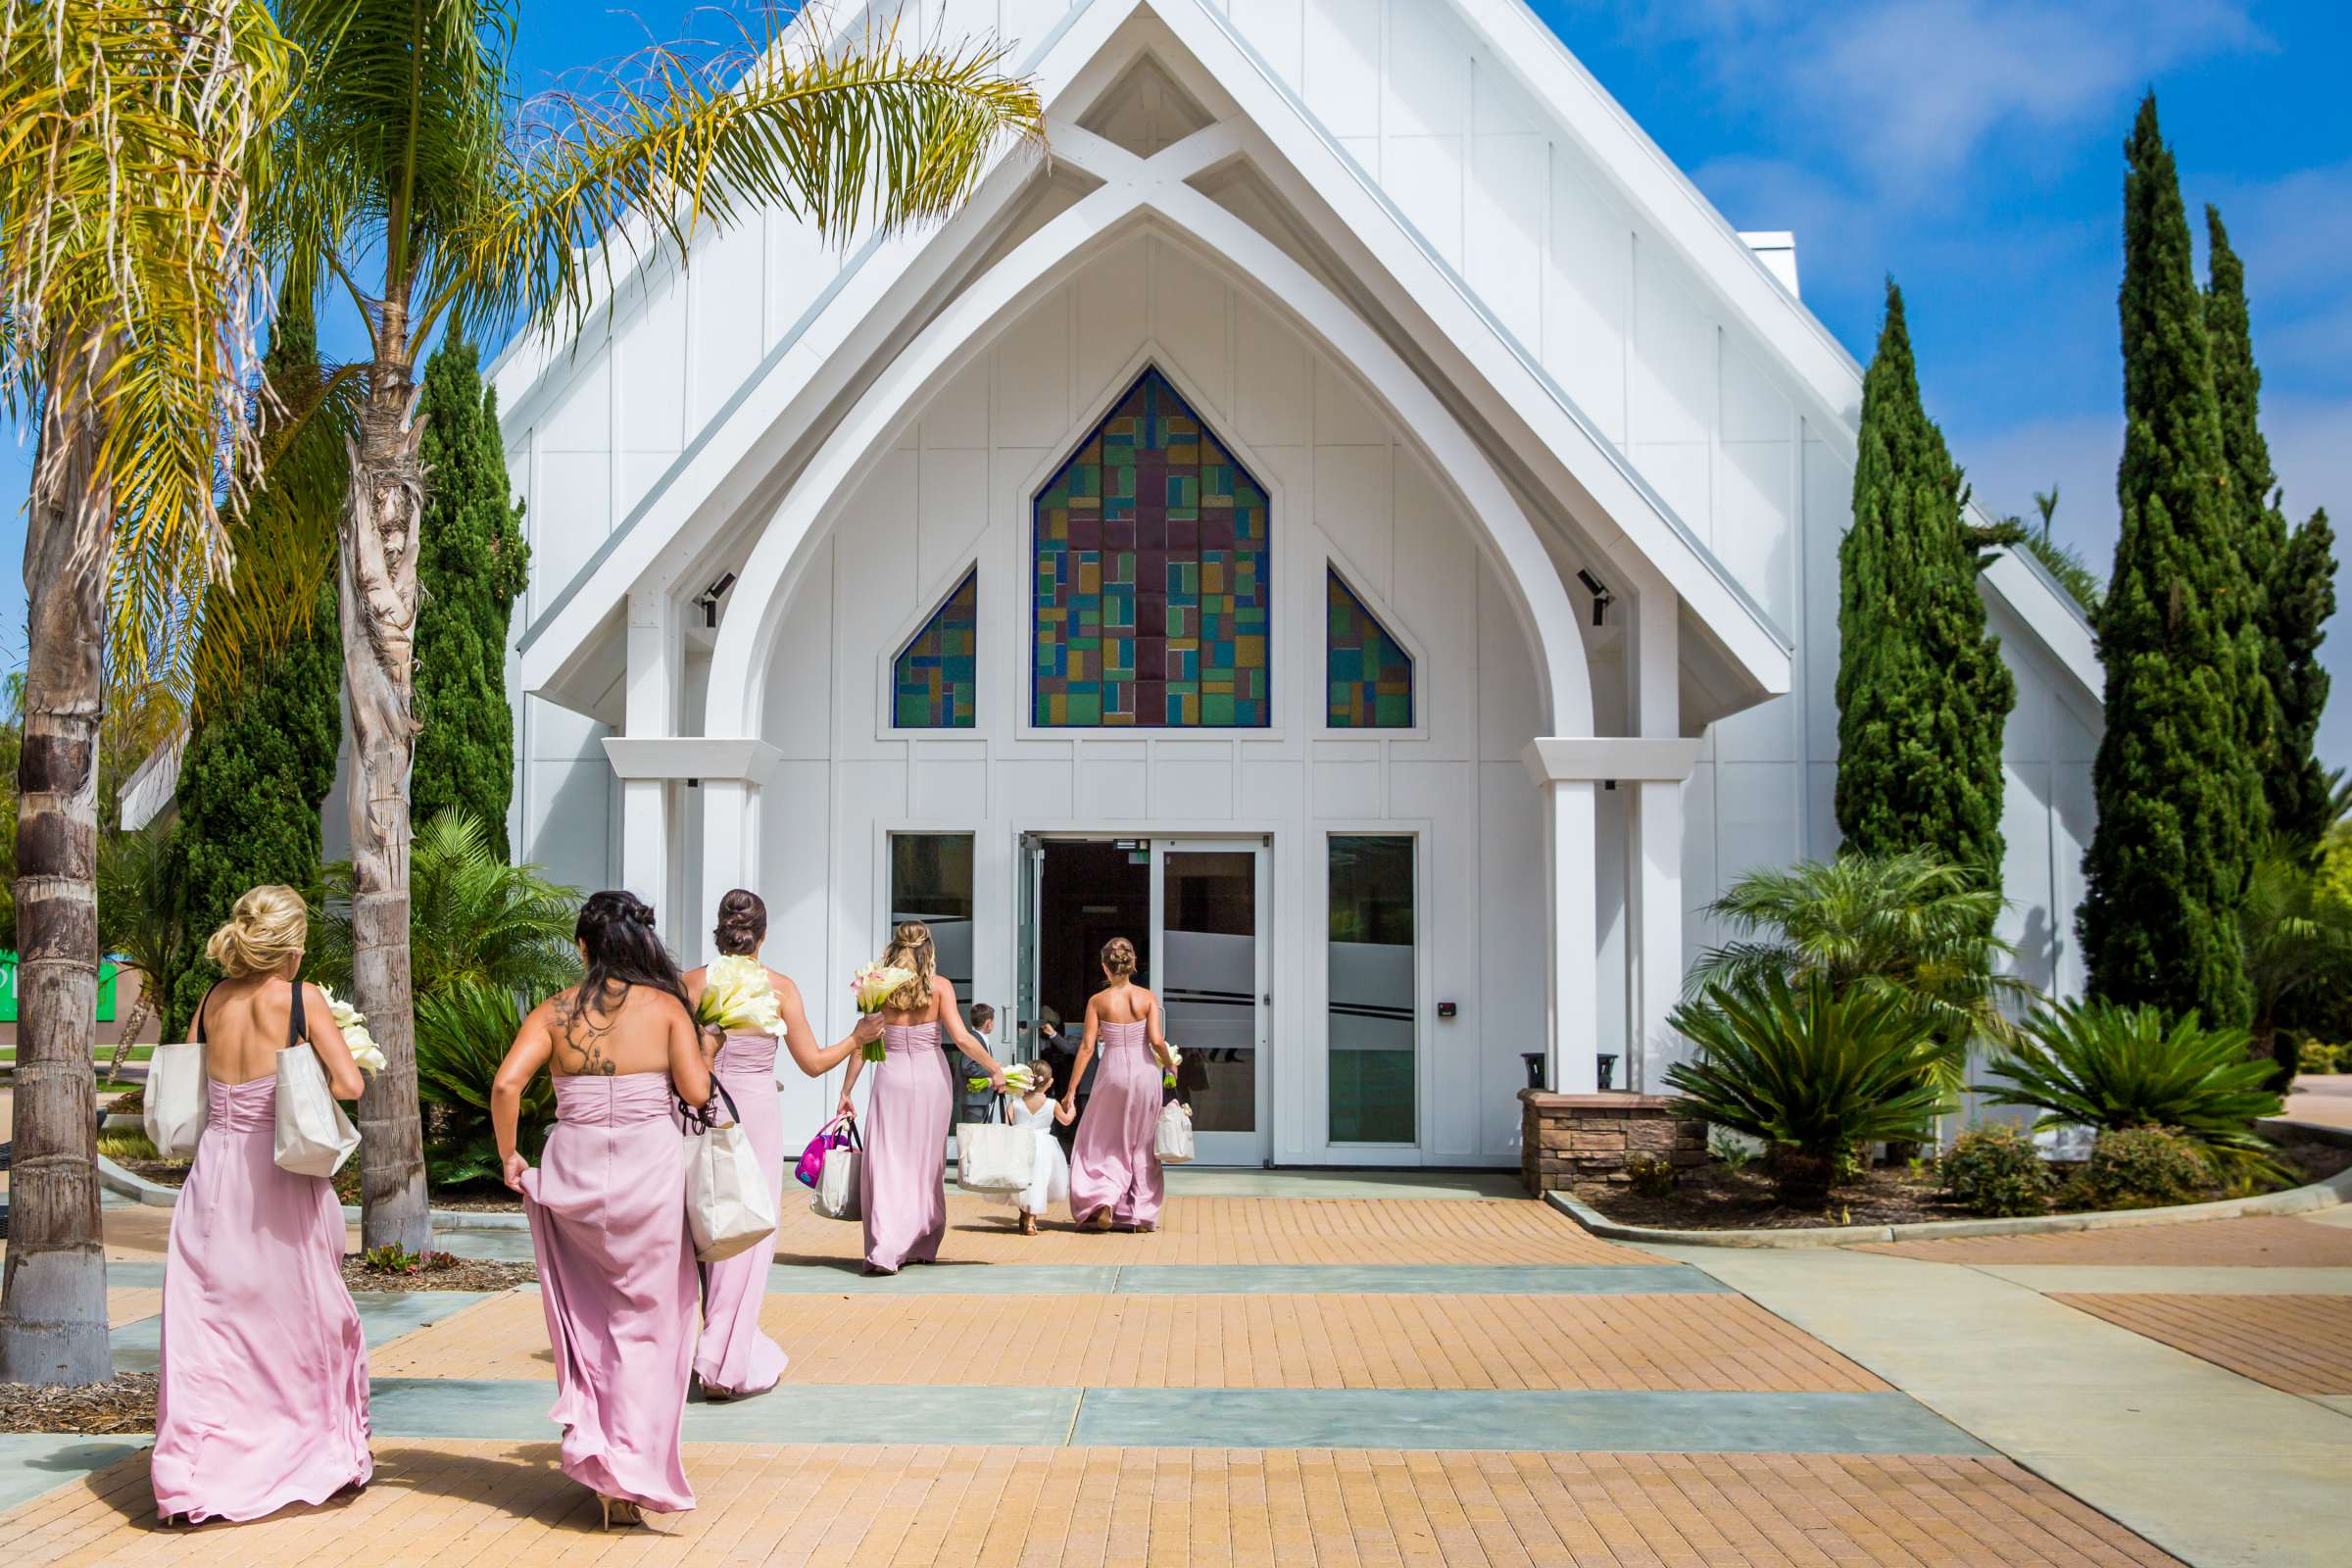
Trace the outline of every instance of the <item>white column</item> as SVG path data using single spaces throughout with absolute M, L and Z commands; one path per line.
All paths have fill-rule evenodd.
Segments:
M 1544 800 L 1546 891 L 1547 1059 L 1546 1083 L 1557 1093 L 1590 1094 L 1597 1089 L 1597 1008 L 1595 783 L 1589 779 L 1553 779 L 1540 784 Z
M 1629 946 L 1627 1058 L 1620 1081 L 1628 1088 L 1657 1094 L 1665 1067 L 1680 1054 L 1667 1019 L 1679 998 L 1684 973 L 1682 861 L 1682 780 L 1651 779 L 1619 785 L 1635 791 L 1632 830 L 1628 836 Z M 1636 711 L 1639 735 L 1646 739 L 1671 740 L 1680 738 L 1678 601 L 1662 581 L 1644 586 L 1635 612 Z
M 675 732 L 680 663 L 674 609 L 666 591 L 639 590 L 629 594 L 623 732 L 627 737 L 662 737 Z M 623 780 L 621 854 L 622 886 L 659 906 L 669 891 L 669 780 L 656 777 L 628 777 Z
M 704 814 L 703 885 L 712 903 L 729 888 L 758 886 L 758 828 L 759 785 L 749 778 L 705 777 L 698 792 L 702 799 Z

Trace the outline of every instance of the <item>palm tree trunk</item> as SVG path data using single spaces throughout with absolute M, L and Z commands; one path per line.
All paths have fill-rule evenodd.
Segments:
M 369 399 L 362 413 L 340 536 L 340 614 L 353 766 L 349 797 L 353 874 L 353 999 L 386 1059 L 385 1070 L 371 1076 L 360 1102 L 363 1245 L 424 1252 L 431 1242 L 414 1044 L 414 1009 L 410 943 L 410 773 L 416 731 L 413 687 L 423 473 L 417 455 L 423 425 L 409 422 L 412 378 L 406 359 L 382 352 L 387 342 L 406 348 L 398 321 L 381 321 Z
M 113 356 L 111 344 L 60 363 L 44 402 L 24 558 L 29 621 L 17 838 L 20 1016 L 9 1244 L 0 1308 L 0 1380 L 50 1385 L 83 1385 L 112 1378 L 96 1152 L 94 1054 L 98 954 L 95 894 L 97 748 L 103 711 L 102 640 L 113 528 L 112 494 L 95 469 L 105 432 L 92 394 Z

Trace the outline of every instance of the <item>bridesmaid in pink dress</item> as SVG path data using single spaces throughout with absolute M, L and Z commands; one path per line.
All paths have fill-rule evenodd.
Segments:
M 1065 1113 L 1073 1108 L 1075 1094 L 1101 1040 L 1103 1059 L 1074 1140 L 1069 1182 L 1073 1214 L 1082 1226 L 1102 1231 L 1114 1224 L 1142 1233 L 1155 1230 L 1164 1195 L 1162 1167 L 1156 1154 L 1156 1125 L 1162 1106 L 1162 1075 L 1168 1068 L 1160 1004 L 1152 993 L 1131 981 L 1137 954 L 1124 937 L 1106 942 L 1100 958 L 1107 987 L 1089 1000 L 1082 1041 L 1062 1102 Z
M 606 891 L 587 899 L 574 929 L 586 970 L 581 984 L 541 1004 L 527 1018 L 493 1081 L 492 1114 L 507 1184 L 524 1197 L 556 1368 L 562 1469 L 598 1494 L 606 1527 L 642 1523 L 642 1511 L 680 1512 L 696 1505 L 683 1466 L 679 1435 L 695 1342 L 696 1262 L 687 1228 L 684 1149 L 670 1110 L 673 1095 L 698 1108 L 712 1098 L 710 1073 L 678 971 L 654 931 L 654 910 L 627 892 Z M 543 1067 L 553 1072 L 559 1117 L 535 1169 L 516 1148 L 521 1092 Z
M 758 1325 L 774 1248 L 754 1247 L 716 1263 L 699 1265 L 705 1324 L 693 1366 L 709 1399 L 724 1399 L 773 1389 L 786 1368 L 788 1356 Z M 766 1171 L 781 1215 L 785 1152 L 775 1085 L 776 1038 L 761 1031 L 726 1033 L 712 1062 L 715 1077 L 728 1091 Z M 879 1016 L 863 1016 L 852 1034 L 826 1048 L 816 1045 L 798 986 L 772 968 L 766 972 L 785 1027 L 784 1046 L 797 1069 L 808 1077 L 822 1076 L 883 1031 Z M 736 888 L 721 898 L 713 939 L 718 954 L 758 957 L 768 925 L 763 902 L 750 891 Z M 700 1004 L 709 969 L 700 967 L 683 976 L 690 1000 Z
M 880 962 L 908 970 L 915 976 L 882 1009 L 886 1056 L 876 1067 L 862 1131 L 864 1152 L 859 1168 L 866 1273 L 895 1274 L 905 1262 L 935 1262 L 946 1225 L 944 1167 L 954 1100 L 950 1068 L 940 1046 L 943 1028 L 963 1054 L 988 1075 L 996 1092 L 1004 1090 L 1003 1069 L 964 1025 L 952 983 L 937 975 L 932 936 L 923 922 L 899 923 Z M 852 1057 L 839 1107 L 843 1114 L 856 1114 L 851 1091 L 865 1064 L 862 1053 Z
M 208 1072 L 208 1120 L 172 1220 L 162 1309 L 157 1428 L 150 1476 L 159 1515 L 170 1521 L 252 1520 L 295 1502 L 314 1504 L 369 1481 L 368 1392 L 365 1334 L 340 1271 L 346 1226 L 330 1181 L 282 1171 L 274 1162 L 274 1061 L 278 1050 L 309 1040 L 337 1099 L 357 1100 L 364 1081 L 318 987 L 295 983 L 308 933 L 303 899 L 282 885 L 249 890 L 208 944 L 207 954 L 227 975 L 200 1004 L 195 1025 Z

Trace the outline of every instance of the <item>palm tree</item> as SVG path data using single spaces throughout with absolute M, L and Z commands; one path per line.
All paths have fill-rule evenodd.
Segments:
M 248 194 L 267 182 L 268 128 L 289 96 L 293 62 L 283 37 L 259 0 L 185 0 L 168 7 L 123 0 L 53 0 L 0 11 L 0 92 L 9 133 L 0 150 L 0 395 L 12 415 L 38 418 L 24 563 L 29 629 L 20 754 L 15 906 L 22 963 L 11 1233 L 0 1317 L 0 1379 L 84 1385 L 111 1376 L 94 1141 L 97 765 L 108 676 L 136 682 L 153 651 L 176 633 L 168 612 L 190 570 L 226 564 L 213 483 L 224 447 L 239 443 L 262 274 L 248 217 Z
M 2037 993 L 2024 981 L 1996 972 L 1998 961 L 2014 955 L 2014 947 L 1991 933 L 2004 900 L 1970 873 L 1922 850 L 1887 856 L 1851 855 L 1748 872 L 1705 909 L 1740 938 L 1703 955 L 1686 979 L 1686 998 L 1696 999 L 1713 986 L 1741 987 L 1777 974 L 1794 985 L 1817 973 L 1827 978 L 1834 994 L 1880 994 L 1899 999 L 1920 1029 L 1943 1048 L 1932 1057 L 1932 1075 L 1946 1092 L 1958 1089 L 1972 1040 L 2008 1041 L 2015 1031 L 2000 1005 L 2004 999 L 2034 1000 Z
M 150 1013 L 163 1017 L 169 1029 L 172 998 L 181 976 L 200 956 L 188 934 L 171 823 L 160 820 L 138 830 L 103 835 L 99 846 L 96 880 L 99 932 L 104 949 L 116 956 L 120 969 L 136 973 L 141 981 L 138 1000 L 125 1015 L 105 1077 L 116 1079 L 133 1039 Z
M 2251 1029 L 2251 1054 L 2275 1062 L 2266 1087 L 2282 1094 L 2290 1086 L 2298 1066 L 2299 1041 L 2278 1031 L 2279 1008 L 2297 995 L 2341 984 L 2352 956 L 2352 921 L 2340 904 L 2319 897 L 2318 875 L 2301 844 L 2275 837 L 2264 845 L 2254 863 L 2238 920 L 2245 964 L 2255 1001 Z
M 836 237 L 941 218 L 963 200 L 1007 139 L 1043 140 L 1043 108 L 1030 85 L 1001 76 L 999 46 L 900 49 L 894 32 L 850 42 L 780 30 L 768 11 L 736 48 L 699 56 L 651 49 L 598 95 L 555 94 L 519 118 L 504 94 L 517 0 L 282 0 L 278 14 L 308 62 L 299 102 L 279 131 L 285 176 L 271 193 L 269 228 L 292 279 L 350 298 L 369 332 L 368 361 L 332 372 L 358 385 L 356 420 L 335 541 L 310 540 L 301 526 L 258 531 L 339 579 L 350 758 L 353 989 L 388 1062 L 361 1102 L 364 1244 L 423 1251 L 429 1241 L 413 1034 L 408 784 L 416 724 L 412 683 L 418 529 L 431 477 L 419 464 L 414 369 L 418 352 L 439 330 L 483 331 L 519 318 L 542 330 L 579 322 L 614 250 L 684 249 L 700 223 L 727 224 L 774 205 Z M 253 615 L 248 656 L 281 635 Z M 208 637 L 214 657 L 231 657 L 232 639 Z

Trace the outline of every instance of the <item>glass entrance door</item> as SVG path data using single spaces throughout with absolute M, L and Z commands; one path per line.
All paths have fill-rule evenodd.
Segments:
M 1178 1090 L 1193 1108 L 1200 1163 L 1262 1166 L 1271 1154 L 1271 1121 L 1267 1111 L 1266 1031 L 1269 1006 L 1266 924 L 1272 910 L 1265 884 L 1267 860 L 1262 842 L 1157 839 L 1152 860 L 1152 984 L 1163 1003 L 1166 1036 L 1185 1055 Z

